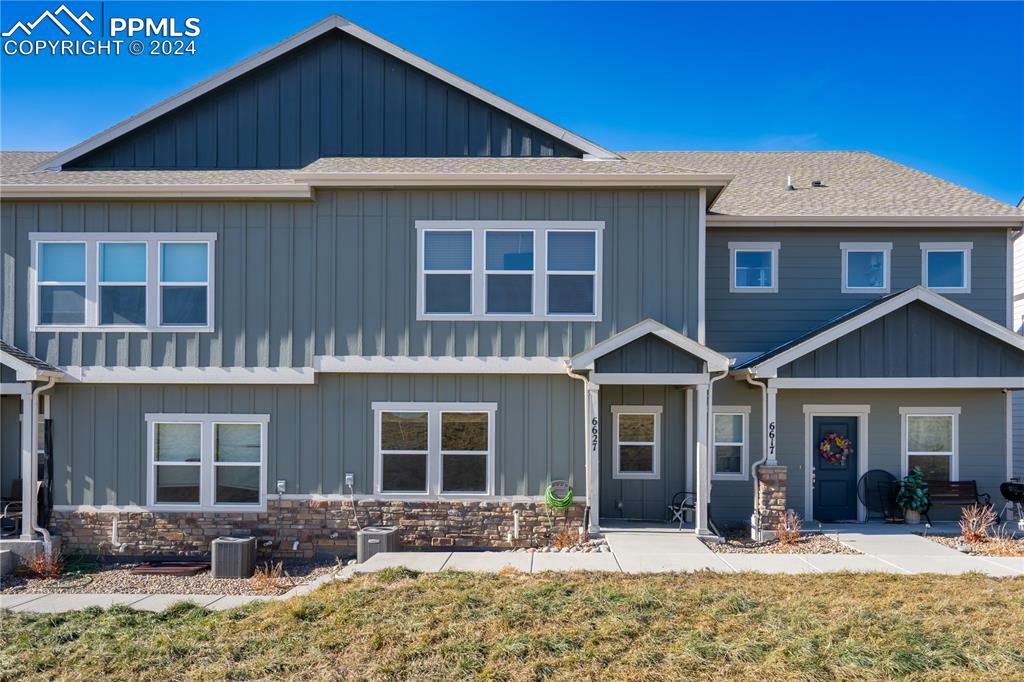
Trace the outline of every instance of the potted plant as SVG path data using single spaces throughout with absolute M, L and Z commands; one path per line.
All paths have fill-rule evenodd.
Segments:
M 921 520 L 921 514 L 929 508 L 928 487 L 922 471 L 919 467 L 915 467 L 903 480 L 897 497 L 897 504 L 904 509 L 906 524 L 919 524 Z

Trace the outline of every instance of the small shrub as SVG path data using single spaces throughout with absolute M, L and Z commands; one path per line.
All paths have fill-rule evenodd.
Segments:
M 777 523 L 775 529 L 778 542 L 783 545 L 788 546 L 796 544 L 801 539 L 802 521 L 799 516 L 794 510 L 790 509 L 785 514 Z
M 1002 525 L 995 530 L 981 549 L 984 555 L 1005 557 L 1024 556 L 1024 539 L 1017 538 L 1007 530 L 1006 526 Z
M 965 542 L 971 544 L 983 543 L 989 541 L 989 529 L 997 522 L 997 517 L 992 507 L 987 505 L 983 506 L 975 504 L 962 510 L 960 525 L 961 533 Z
M 60 552 L 52 552 L 48 558 L 44 553 L 37 553 L 32 559 L 27 562 L 27 572 L 34 577 L 48 579 L 58 578 L 64 572 L 64 559 Z
M 278 562 L 274 564 L 267 562 L 262 567 L 257 567 L 253 575 L 249 580 L 250 584 L 253 588 L 263 592 L 276 592 L 290 588 L 294 583 L 284 571 L 282 562 Z
M 574 529 L 565 526 L 552 537 L 552 545 L 558 549 L 573 547 L 579 543 L 579 533 Z

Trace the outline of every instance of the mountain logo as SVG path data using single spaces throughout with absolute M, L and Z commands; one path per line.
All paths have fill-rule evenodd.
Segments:
M 55 11 L 45 10 L 38 18 L 31 22 L 18 21 L 8 30 L 2 33 L 2 37 L 10 37 L 20 31 L 26 36 L 31 36 L 33 31 L 46 20 L 52 23 L 66 36 L 70 36 L 71 32 L 57 16 L 63 14 L 65 21 L 75 25 L 88 36 L 92 36 L 92 30 L 84 23 L 87 19 L 90 22 L 94 21 L 94 17 L 88 10 L 79 15 L 75 15 L 65 4 L 61 4 Z

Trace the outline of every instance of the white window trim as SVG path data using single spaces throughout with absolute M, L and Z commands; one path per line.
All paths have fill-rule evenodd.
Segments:
M 749 433 L 751 406 L 713 406 L 712 413 L 711 452 L 711 480 L 731 480 L 735 481 L 746 480 L 748 475 Z M 738 415 L 742 417 L 742 443 L 717 442 L 714 437 L 714 424 L 715 418 L 720 415 L 728 415 L 733 416 Z M 741 469 L 739 473 L 728 472 L 719 474 L 716 470 L 717 461 L 716 450 L 719 445 L 736 446 L 741 445 Z
M 374 480 L 373 485 L 374 495 L 389 498 L 403 498 L 420 500 L 464 498 L 476 499 L 493 497 L 495 486 L 495 417 L 498 403 L 442 402 L 373 402 L 372 406 L 374 425 Z M 383 490 L 382 475 L 383 452 L 381 448 L 381 418 L 383 412 L 426 412 L 428 416 L 427 483 L 425 492 L 396 491 L 388 492 Z M 481 492 L 469 492 L 463 491 L 446 493 L 441 490 L 442 483 L 441 414 L 450 412 L 465 413 L 488 413 L 488 445 L 486 469 L 486 490 Z
M 899 412 L 901 416 L 901 478 L 909 474 L 908 459 L 910 455 L 948 456 L 951 458 L 950 465 L 950 481 L 959 481 L 959 417 L 961 413 L 961 407 L 899 407 Z M 952 453 L 936 452 L 909 452 L 909 438 L 908 419 L 912 416 L 952 416 Z
M 973 242 L 922 242 L 920 246 L 921 250 L 921 281 L 924 286 L 936 293 L 971 293 L 971 255 L 973 248 Z M 931 287 L 928 282 L 928 254 L 932 252 L 962 252 L 964 265 L 964 285 L 960 287 Z
M 840 244 L 842 261 L 841 284 L 841 292 L 845 294 L 886 294 L 890 292 L 891 286 L 891 258 L 892 242 L 843 242 Z M 849 286 L 848 281 L 848 257 L 850 253 L 875 253 L 880 251 L 883 255 L 883 285 L 879 287 L 871 287 Z
M 263 414 L 213 414 L 195 413 L 154 414 L 146 413 L 145 418 L 147 430 L 147 509 L 152 511 L 175 512 L 202 512 L 206 511 L 229 512 L 264 512 L 267 507 L 267 487 L 268 429 L 270 416 Z M 214 433 L 216 424 L 258 424 L 261 428 L 260 479 L 259 504 L 215 504 L 216 468 L 214 460 Z M 155 442 L 156 424 L 181 423 L 199 424 L 201 428 L 200 495 L 200 504 L 156 503 L 156 453 Z
M 778 293 L 779 289 L 778 273 L 779 267 L 779 254 L 781 247 L 781 242 L 728 242 L 730 265 L 729 281 L 731 293 Z M 772 285 L 768 287 L 739 286 L 736 281 L 737 267 L 737 254 L 745 252 L 768 252 L 772 253 L 771 268 Z
M 637 405 L 616 405 L 611 407 L 613 436 L 612 467 L 612 478 L 619 480 L 660 480 L 661 443 L 662 439 L 661 427 L 663 406 Z M 652 445 L 649 443 L 619 442 L 619 417 L 624 414 L 629 415 L 654 415 L 653 468 L 652 472 L 620 472 L 620 446 L 626 444 L 633 444 Z
M 29 234 L 31 249 L 31 262 L 29 270 L 29 323 L 31 332 L 135 332 L 144 331 L 185 332 L 214 332 L 215 245 L 217 233 L 163 233 L 159 232 L 145 233 L 110 233 L 34 232 Z M 143 243 L 147 245 L 146 275 L 146 325 L 99 325 L 99 243 Z M 160 320 L 160 289 L 159 254 L 163 243 L 200 243 L 208 245 L 207 262 L 208 282 L 193 284 L 207 286 L 207 323 L 203 325 L 161 325 Z M 39 246 L 45 243 L 80 243 L 85 245 L 85 282 L 77 286 L 85 286 L 85 323 L 80 325 L 66 324 L 46 325 L 38 323 L 39 307 Z M 101 286 L 129 285 L 126 283 L 114 283 Z M 174 283 L 168 286 L 186 286 L 186 283 Z
M 441 220 L 417 220 L 415 224 L 417 235 L 417 321 L 574 321 L 587 322 L 602 321 L 603 232 L 605 221 L 591 221 Z M 534 255 L 533 280 L 533 314 L 486 313 L 486 233 L 499 231 L 533 232 Z M 425 306 L 424 236 L 426 231 L 470 231 L 472 237 L 471 313 L 426 313 Z M 595 232 L 595 271 L 556 272 L 547 273 L 547 232 L 578 231 Z M 547 274 L 594 275 L 594 312 L 590 314 L 555 314 L 547 312 Z M 430 271 L 430 274 L 444 274 L 449 271 Z

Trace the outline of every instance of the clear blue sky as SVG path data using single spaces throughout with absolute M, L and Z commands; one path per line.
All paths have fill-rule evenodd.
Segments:
M 626 3 L 484 3 L 242 2 L 67 2 L 71 9 L 109 16 L 197 16 L 203 21 L 195 57 L 3 57 L 0 61 L 0 143 L 4 149 L 57 150 L 71 145 L 335 12 L 382 36 L 569 129 L 612 149 L 778 150 L 853 149 L 876 152 L 1015 204 L 1024 192 L 1024 3 Z M 60 2 L 2 2 L 0 16 L 4 31 L 17 19 L 32 19 Z

